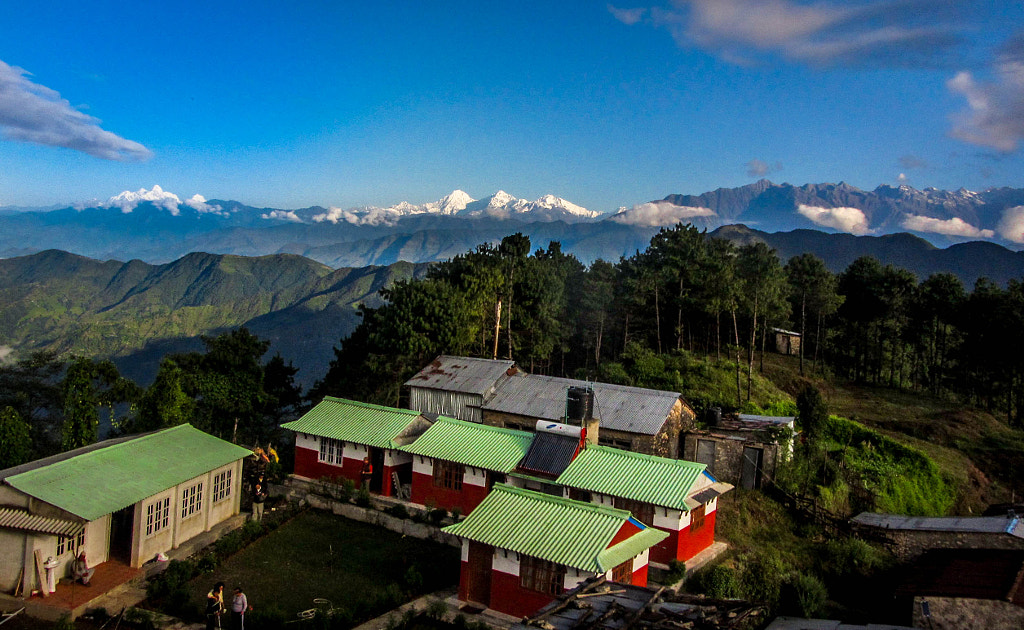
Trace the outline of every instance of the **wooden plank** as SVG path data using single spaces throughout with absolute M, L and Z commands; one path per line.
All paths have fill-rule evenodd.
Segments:
M 49 596 L 48 588 L 45 576 L 45 570 L 43 566 L 45 561 L 42 556 L 42 551 L 39 549 L 35 549 L 34 552 L 36 573 L 39 581 L 40 587 L 39 589 L 44 598 Z M 26 584 L 26 591 L 30 590 Z

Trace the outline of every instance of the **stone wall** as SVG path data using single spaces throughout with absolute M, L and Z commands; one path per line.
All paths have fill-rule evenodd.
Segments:
M 913 560 L 929 549 L 983 549 L 1024 550 L 1024 540 L 1006 533 L 955 532 L 946 531 L 894 530 L 858 524 L 854 524 L 854 534 L 858 537 L 884 544 L 899 560 Z
M 741 484 L 744 449 L 748 447 L 762 449 L 763 453 L 761 470 L 762 486 L 767 485 L 774 477 L 777 468 L 779 445 L 774 443 L 742 438 L 755 438 L 753 433 L 737 436 L 727 436 L 707 431 L 689 431 L 684 437 L 681 459 L 697 462 L 697 448 L 698 440 L 708 440 L 715 443 L 715 454 L 713 463 L 709 467 L 709 471 L 716 480 L 732 484 L 738 488 Z
M 997 630 L 1018 630 L 1024 627 L 1024 608 L 1005 601 L 942 597 L 925 597 L 919 596 L 914 598 L 913 626 L 917 628 L 930 628 L 936 630 L 965 630 L 974 629 Z M 922 601 L 928 601 L 930 617 L 924 618 Z

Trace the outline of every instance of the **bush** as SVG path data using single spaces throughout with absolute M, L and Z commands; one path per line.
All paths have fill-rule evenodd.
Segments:
M 339 477 L 325 477 L 319 478 L 319 492 L 325 496 L 332 499 L 344 502 L 349 502 L 355 491 L 355 485 L 353 481 L 347 478 Z
M 414 566 L 410 566 L 406 571 L 403 577 L 403 580 L 409 592 L 414 594 L 422 590 L 423 584 L 423 577 L 419 570 Z
M 778 605 L 780 596 L 782 582 L 786 571 L 780 556 L 776 550 L 768 548 L 762 552 L 755 555 L 743 563 L 739 578 L 741 592 L 744 598 L 755 602 L 762 603 L 773 609 Z
M 451 516 L 454 523 L 458 523 L 462 514 L 461 508 L 455 506 L 451 511 Z
M 687 586 L 695 592 L 702 593 L 712 598 L 726 599 L 739 597 L 740 593 L 739 579 L 735 569 L 724 564 L 717 564 L 710 567 L 700 570 L 688 581 Z
M 439 508 L 432 510 L 428 513 L 428 518 L 431 524 L 435 526 L 440 526 L 442 522 L 447 516 L 447 511 Z
M 360 487 L 356 495 L 355 502 L 356 506 L 367 508 L 371 506 L 371 498 L 368 489 L 364 487 Z
M 395 518 L 406 519 L 410 517 L 408 511 L 403 504 L 396 504 L 385 511 L 392 516 L 397 517 Z
M 425 612 L 427 617 L 434 620 L 443 622 L 447 615 L 448 607 L 444 600 L 434 598 L 430 600 Z
M 685 562 L 677 560 L 673 560 L 669 562 L 669 570 L 664 579 L 664 584 L 675 584 L 684 578 L 686 574 L 686 567 Z
M 783 598 L 782 605 L 783 611 L 796 616 L 807 618 L 816 616 L 823 610 L 828 598 L 828 590 L 822 581 L 814 575 L 802 573 L 796 573 L 787 581 L 783 590 Z

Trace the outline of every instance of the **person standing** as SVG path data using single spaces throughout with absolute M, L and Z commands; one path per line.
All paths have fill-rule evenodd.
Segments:
M 240 586 L 235 586 L 234 593 L 231 604 L 232 618 L 232 628 L 235 630 L 244 630 L 244 618 L 246 613 L 253 609 L 248 603 L 247 598 Z
M 261 521 L 264 513 L 264 504 L 267 498 L 267 494 L 264 488 L 262 477 L 255 483 L 253 488 L 252 509 L 252 521 Z
M 221 627 L 221 615 L 223 611 L 223 596 L 224 582 L 217 582 L 207 595 L 206 610 L 206 630 L 215 630 Z
M 364 489 L 369 490 L 371 480 L 373 473 L 373 468 L 369 456 L 363 458 L 363 461 L 361 471 L 361 487 Z

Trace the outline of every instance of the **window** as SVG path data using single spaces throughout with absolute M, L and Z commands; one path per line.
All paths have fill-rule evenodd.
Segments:
M 433 486 L 458 491 L 462 488 L 464 472 L 464 465 L 444 460 L 434 460 L 433 469 Z
M 623 584 L 632 584 L 632 560 L 629 560 L 613 568 L 612 575 L 612 581 Z
M 74 537 L 58 536 L 56 556 L 60 557 L 68 553 L 74 554 L 80 549 L 84 547 L 85 537 L 85 528 Z
M 320 437 L 319 461 L 325 463 L 333 465 L 342 465 L 343 442 L 330 438 Z
M 520 584 L 524 588 L 552 595 L 559 595 L 564 591 L 565 567 L 552 562 L 528 556 L 522 556 L 520 566 Z
M 612 447 L 624 450 L 632 450 L 632 440 L 626 439 L 616 438 L 602 434 L 598 434 L 598 441 L 599 445 Z
M 213 502 L 216 503 L 229 497 L 231 493 L 231 488 L 232 470 L 228 469 L 214 476 L 213 483 Z
M 147 506 L 146 513 L 146 535 L 150 536 L 168 527 L 169 523 L 169 497 L 157 501 Z
M 691 515 L 690 533 L 693 534 L 704 528 L 705 518 L 705 505 L 702 505 L 692 510 Z
M 181 518 L 184 519 L 201 511 L 203 486 L 202 482 L 185 489 L 182 494 L 181 507 Z

